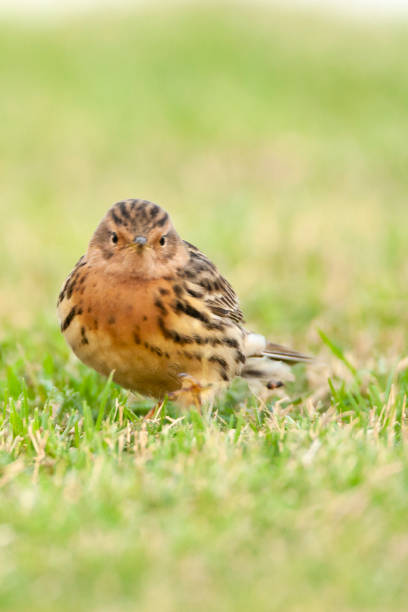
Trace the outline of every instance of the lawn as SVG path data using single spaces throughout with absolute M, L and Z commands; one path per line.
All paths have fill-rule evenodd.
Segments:
M 98 13 L 60 21 L 0 22 L 1 119 L 0 164 L 2 176 L 0 270 L 0 609 L 15 611 L 95 610 L 99 612 L 207 610 L 238 611 L 407 610 L 408 538 L 408 306 L 408 71 L 408 24 L 365 24 L 315 15 L 233 4 L 170 8 L 167 4 L 130 12 Z M 210 255 L 237 290 L 250 328 L 318 357 L 313 367 L 296 367 L 296 381 L 265 403 L 259 403 L 238 380 L 213 411 L 181 413 L 168 403 L 156 420 L 143 419 L 153 402 L 124 391 L 79 363 L 65 344 L 56 321 L 55 304 L 60 285 L 81 254 L 102 215 L 112 203 L 131 196 L 157 201 L 169 211 L 181 235 Z

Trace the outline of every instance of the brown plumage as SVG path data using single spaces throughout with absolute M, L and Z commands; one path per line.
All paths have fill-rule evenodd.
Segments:
M 280 385 L 283 379 L 290 377 L 290 369 L 282 362 L 308 361 L 308 357 L 275 344 L 267 343 L 264 337 L 245 330 L 237 296 L 228 281 L 222 277 L 213 263 L 194 246 L 180 238 L 173 226 L 167 213 L 157 205 L 144 200 L 127 200 L 115 204 L 100 222 L 90 242 L 86 255 L 79 260 L 63 287 L 58 299 L 58 313 L 63 334 L 74 352 L 83 362 L 107 377 L 113 371 L 113 379 L 123 387 L 160 399 L 171 393 L 180 403 L 191 403 L 191 389 L 200 394 L 203 401 L 211 399 L 237 375 L 246 378 L 255 390 L 270 389 Z

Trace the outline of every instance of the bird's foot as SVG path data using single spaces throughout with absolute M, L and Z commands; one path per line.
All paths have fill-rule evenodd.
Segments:
M 203 385 L 197 381 L 194 377 L 186 373 L 182 373 L 178 375 L 181 380 L 181 388 L 168 394 L 169 399 L 185 407 L 195 406 L 199 411 L 202 404 L 202 393 L 208 390 L 212 385 Z
M 273 382 L 275 381 L 270 381 L 265 385 L 268 390 L 272 390 L 280 388 L 284 386 L 284 383 L 281 381 Z

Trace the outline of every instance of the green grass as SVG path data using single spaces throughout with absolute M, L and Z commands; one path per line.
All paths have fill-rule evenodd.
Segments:
M 207 8 L 146 9 L 127 15 L 98 14 L 51 24 L 0 23 L 1 119 L 0 159 L 2 172 L 0 279 L 0 609 L 18 611 L 91 610 L 106 611 L 147 610 L 306 610 L 406 610 L 408 558 L 407 347 L 408 336 L 407 173 L 408 26 L 354 24 L 292 13 L 215 5 Z M 320 358 L 316 366 L 296 369 L 297 381 L 263 406 L 239 382 L 219 401 L 213 414 L 180 413 L 169 403 L 154 422 L 142 420 L 153 402 L 132 396 L 77 362 L 57 329 L 55 302 L 60 285 L 84 249 L 97 223 L 111 202 L 128 197 L 145 197 L 166 206 L 182 236 L 199 246 L 216 262 L 238 291 L 250 327 Z

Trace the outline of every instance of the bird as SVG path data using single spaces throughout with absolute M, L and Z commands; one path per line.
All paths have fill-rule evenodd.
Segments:
M 167 212 L 157 204 L 143 199 L 126 199 L 111 206 L 96 228 L 86 251 L 67 278 L 59 294 L 57 308 L 61 331 L 72 350 L 83 363 L 127 389 L 162 402 L 167 397 L 183 407 L 213 403 L 215 398 L 237 377 L 245 378 L 254 394 L 270 393 L 293 377 L 289 366 L 295 363 L 311 361 L 308 356 L 267 340 L 263 335 L 247 330 L 236 292 L 209 258 L 196 247 L 179 236 Z

